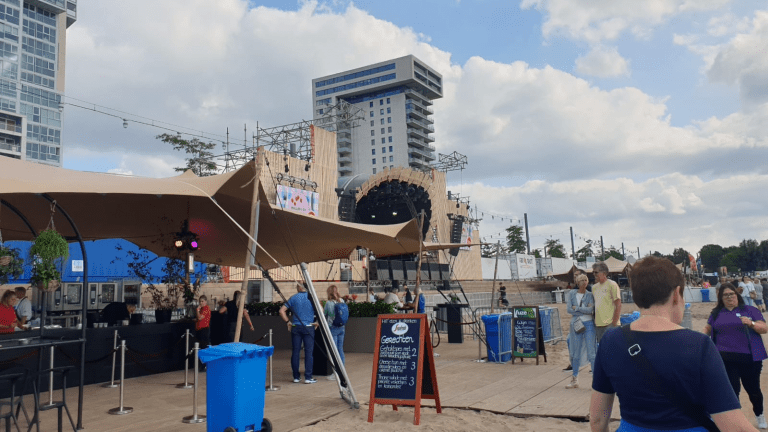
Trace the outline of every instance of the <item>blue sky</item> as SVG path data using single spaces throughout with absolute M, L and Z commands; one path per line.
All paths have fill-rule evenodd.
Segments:
M 539 0 L 310 1 L 181 0 L 81 1 L 77 21 L 67 32 L 67 96 L 109 107 L 113 117 L 70 106 L 65 108 L 64 166 L 72 169 L 117 172 L 156 177 L 173 175 L 172 167 L 183 165 L 182 157 L 153 138 L 164 131 L 138 123 L 150 119 L 169 123 L 166 127 L 188 133 L 201 130 L 222 136 L 229 127 L 233 137 L 242 137 L 243 124 L 274 126 L 311 118 L 310 79 L 412 53 L 444 75 L 445 98 L 435 102 L 435 144 L 439 153 L 463 152 L 469 157 L 467 170 L 449 175 L 449 189 L 468 195 L 482 217 L 479 232 L 491 242 L 511 223 L 528 213 L 532 239 L 539 243 L 552 236 L 569 245 L 568 228 L 573 227 L 578 239 L 605 237 L 606 244 L 667 252 L 679 246 L 695 252 L 706 243 L 733 245 L 745 238 L 767 239 L 768 229 L 761 218 L 768 210 L 759 198 L 768 186 L 768 91 L 768 12 L 764 3 L 752 0 Z M 141 20 L 133 19 L 136 10 L 143 10 Z

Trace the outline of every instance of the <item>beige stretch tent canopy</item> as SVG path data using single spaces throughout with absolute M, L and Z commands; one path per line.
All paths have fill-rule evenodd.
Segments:
M 56 201 L 70 216 L 85 240 L 123 238 L 158 255 L 167 256 L 168 247 L 185 220 L 189 220 L 189 230 L 199 235 L 200 248 L 194 253 L 197 261 L 238 267 L 243 265 L 248 243 L 246 235 L 227 215 L 247 231 L 249 227 L 251 203 L 257 170 L 254 160 L 231 173 L 207 177 L 197 177 L 190 171 L 175 177 L 158 179 L 76 171 L 0 157 L 0 198 L 17 209 L 26 217 L 35 231 L 39 232 L 48 226 L 51 215 L 51 205 L 41 194 L 46 194 Z M 418 252 L 420 239 L 416 220 L 395 225 L 377 226 L 341 222 L 284 210 L 267 202 L 264 191 L 260 190 L 260 212 L 257 241 L 282 266 L 348 257 L 357 246 L 367 247 L 379 257 Z M 33 240 L 33 235 L 21 219 L 7 208 L 0 207 L 0 228 L 4 240 Z M 68 238 L 75 238 L 75 233 L 60 213 L 56 212 L 54 216 L 55 229 Z M 267 269 L 279 266 L 259 247 L 255 261 Z M 427 244 L 424 249 L 439 249 L 458 245 Z

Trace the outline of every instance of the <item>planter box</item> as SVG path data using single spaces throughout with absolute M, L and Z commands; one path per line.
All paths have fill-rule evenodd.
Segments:
M 264 335 L 268 333 L 270 328 L 273 330 L 273 344 L 276 349 L 291 349 L 291 334 L 287 331 L 287 327 L 281 317 L 277 316 L 258 316 L 250 315 L 255 331 L 251 331 L 244 325 L 241 338 L 241 342 L 254 343 Z M 346 328 L 344 344 L 344 351 L 351 353 L 373 353 L 374 349 L 374 341 L 377 319 L 376 317 L 364 318 L 350 317 L 347 323 Z M 265 346 L 269 344 L 268 337 L 258 343 Z
M 344 344 L 344 349 L 345 353 L 372 353 L 374 352 L 377 317 L 371 317 L 363 318 L 355 317 L 350 317 L 346 325 Z

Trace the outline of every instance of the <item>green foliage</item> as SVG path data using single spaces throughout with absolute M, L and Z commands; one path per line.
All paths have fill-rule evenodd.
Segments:
M 700 259 L 702 264 L 707 272 L 713 272 L 717 271 L 720 261 L 725 254 L 724 248 L 722 246 L 714 244 L 707 244 L 702 247 L 699 252 Z
M 7 256 L 11 257 L 11 262 L 6 266 L 0 266 L 0 284 L 8 284 L 10 279 L 15 279 L 22 275 L 24 270 L 23 266 L 24 262 L 20 255 L 19 249 L 6 247 L 0 244 L 0 257 Z
M 178 172 L 183 172 L 187 170 L 192 170 L 198 177 L 209 176 L 217 174 L 217 167 L 213 158 L 214 154 L 211 152 L 217 145 L 212 143 L 207 143 L 196 138 L 189 140 L 182 139 L 180 135 L 173 135 L 165 133 L 157 136 L 156 138 L 167 144 L 171 144 L 174 150 L 183 151 L 190 156 L 186 158 L 187 166 L 173 168 Z
M 593 240 L 586 240 L 586 245 L 576 251 L 575 259 L 579 261 L 586 261 L 586 258 L 589 257 L 594 256 L 593 249 Z
M 545 243 L 545 249 L 550 257 L 563 258 L 567 258 L 567 254 L 565 250 L 564 245 L 562 245 L 558 239 L 548 239 Z
M 245 304 L 244 306 L 247 311 L 249 315 L 274 316 L 279 316 L 279 310 L 282 306 L 284 302 L 278 301 L 280 302 L 253 302 Z
M 613 257 L 620 260 L 624 261 L 625 259 L 624 255 L 620 251 L 613 247 L 610 248 L 605 250 L 605 259 L 608 259 L 609 257 Z
M 525 241 L 523 227 L 519 225 L 512 225 L 506 229 L 507 235 L 507 249 L 509 253 L 525 253 L 527 249 L 527 242 Z
M 542 253 L 540 249 L 536 249 L 532 251 L 532 255 L 536 258 L 542 258 Z
M 395 313 L 394 305 L 386 303 L 381 300 L 377 300 L 375 303 L 365 302 L 358 303 L 356 302 L 352 302 L 347 304 L 349 311 L 349 317 L 375 317 L 381 314 L 390 314 Z
M 671 256 L 667 256 L 673 263 L 678 264 L 682 263 L 684 267 L 690 267 L 689 252 L 682 248 L 675 248 Z
M 41 232 L 34 241 L 30 249 L 30 256 L 35 257 L 43 261 L 53 261 L 60 258 L 67 258 L 69 250 L 67 242 L 59 233 L 52 229 L 48 229 Z
M 38 234 L 33 243 L 30 249 L 30 257 L 33 263 L 30 281 L 33 285 L 42 284 L 43 287 L 47 287 L 49 282 L 53 280 L 60 280 L 61 276 L 59 269 L 62 265 L 64 259 L 68 256 L 69 250 L 67 241 L 57 232 L 52 229 L 47 229 Z

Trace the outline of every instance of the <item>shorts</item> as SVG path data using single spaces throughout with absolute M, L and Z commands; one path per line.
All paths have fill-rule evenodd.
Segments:
M 754 299 L 755 304 L 759 306 L 762 306 L 763 304 L 763 300 L 761 299 Z

